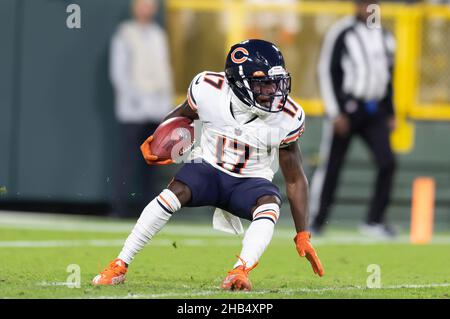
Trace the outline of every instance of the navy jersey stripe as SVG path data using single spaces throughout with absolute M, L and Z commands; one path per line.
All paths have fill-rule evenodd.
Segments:
M 300 125 L 298 128 L 287 134 L 287 136 L 292 135 L 298 132 L 299 130 L 300 132 L 300 130 L 303 126 L 304 125 Z
M 197 105 L 197 103 L 192 92 L 192 84 L 189 88 L 189 93 L 191 98 L 195 105 Z
M 217 73 L 207 72 L 206 75 L 213 76 L 215 76 L 223 79 L 225 78 L 224 75 L 223 75 L 219 73 Z

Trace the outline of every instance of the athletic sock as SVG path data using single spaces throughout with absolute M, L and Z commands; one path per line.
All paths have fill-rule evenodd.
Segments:
M 253 214 L 253 220 L 246 232 L 243 241 L 243 245 L 239 260 L 238 260 L 234 266 L 235 268 L 241 265 L 245 262 L 247 267 L 250 267 L 257 263 L 270 242 L 274 231 L 274 227 L 278 219 L 281 210 L 277 204 L 272 203 L 270 204 L 265 204 L 258 207 Z
M 174 212 L 178 211 L 182 207 L 178 199 L 174 193 L 168 189 L 165 189 L 145 207 L 131 233 L 126 240 L 121 252 L 118 257 L 127 264 L 130 264 L 136 254 L 143 248 L 145 244 L 149 242 L 153 236 L 161 230 L 170 218 Z

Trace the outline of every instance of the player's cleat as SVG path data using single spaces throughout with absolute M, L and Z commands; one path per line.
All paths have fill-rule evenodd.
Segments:
M 387 225 L 383 224 L 376 224 L 378 223 L 371 224 L 365 223 L 360 226 L 360 233 L 366 236 L 372 237 L 380 239 L 392 239 L 396 237 L 396 233 L 394 229 L 393 229 Z
M 226 277 L 222 283 L 221 288 L 225 290 L 243 290 L 248 291 L 252 290 L 252 286 L 251 282 L 248 277 L 248 273 L 256 267 L 259 264 L 257 263 L 247 269 L 246 263 L 241 259 L 243 264 L 229 271 Z
M 111 261 L 108 267 L 104 269 L 101 273 L 94 278 L 92 282 L 93 285 L 116 285 L 124 282 L 127 269 L 126 265 L 124 261 L 118 258 L 114 259 L 116 260 Z

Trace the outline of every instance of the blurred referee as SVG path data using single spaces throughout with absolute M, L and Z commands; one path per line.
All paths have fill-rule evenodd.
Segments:
M 369 0 L 357 0 L 355 4 L 355 16 L 347 17 L 334 24 L 326 34 L 321 51 L 319 65 L 319 78 L 321 92 L 327 115 L 325 122 L 320 152 L 321 162 L 313 177 L 311 189 L 311 212 L 312 220 L 311 231 L 318 234 L 323 230 L 328 218 L 342 165 L 350 142 L 353 136 L 357 135 L 361 137 L 372 153 L 377 169 L 376 181 L 373 195 L 365 222 L 361 225 L 360 230 L 364 234 L 387 238 L 394 236 L 394 232 L 385 224 L 385 212 L 389 202 L 395 168 L 395 160 L 390 145 L 389 134 L 396 126 L 393 102 L 392 76 L 395 46 L 395 40 L 391 34 L 379 25 L 373 25 L 373 5 L 377 5 L 379 1 Z

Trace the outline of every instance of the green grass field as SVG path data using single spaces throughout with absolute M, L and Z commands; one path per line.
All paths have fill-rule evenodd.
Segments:
M 314 275 L 307 260 L 298 256 L 292 238 L 295 232 L 285 225 L 277 225 L 274 237 L 259 265 L 250 275 L 255 290 L 251 292 L 223 292 L 218 288 L 222 280 L 235 261 L 235 255 L 239 253 L 241 237 L 214 231 L 209 224 L 186 224 L 173 219 L 137 257 L 131 266 L 125 284 L 112 287 L 93 287 L 89 282 L 111 259 L 115 258 L 134 223 L 104 220 L 97 218 L 53 216 L 49 215 L 0 213 L 0 298 L 7 298 L 249 298 L 450 298 L 450 233 L 435 233 L 433 244 L 422 246 L 409 245 L 407 234 L 392 242 L 379 242 L 362 237 L 352 230 L 330 230 L 326 236 L 312 240 L 327 273 L 321 278 Z M 66 281 L 70 273 L 66 271 L 69 264 L 79 265 L 81 272 L 81 288 L 68 288 Z M 379 265 L 381 276 L 381 288 L 367 288 L 368 268 L 371 264 Z

